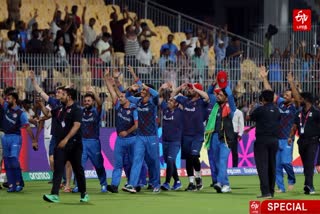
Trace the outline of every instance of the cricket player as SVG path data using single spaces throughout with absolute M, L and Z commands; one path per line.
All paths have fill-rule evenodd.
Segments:
M 35 151 L 38 150 L 38 145 L 37 140 L 34 136 L 30 127 L 26 113 L 17 105 L 18 99 L 18 93 L 12 92 L 7 95 L 7 99 L 6 103 L 1 97 L 0 100 L 0 107 L 4 113 L 4 117 L 1 122 L 4 130 L 4 134 L 2 138 L 3 157 L 5 165 L 8 183 L 9 187 L 7 192 L 20 192 L 23 190 L 23 186 L 22 175 L 20 166 L 19 157 L 22 145 L 21 128 L 25 128 L 32 140 L 32 146 Z
M 104 162 L 103 157 L 101 153 L 101 146 L 99 137 L 100 135 L 100 115 L 101 111 L 102 103 L 99 97 L 94 91 L 91 86 L 84 96 L 84 105 L 82 109 L 83 113 L 82 118 L 82 122 L 81 126 L 82 132 L 82 141 L 83 147 L 82 160 L 82 164 L 83 168 L 84 168 L 88 159 L 89 158 L 95 168 L 101 187 L 101 192 L 103 193 L 107 192 L 107 187 L 106 172 L 103 164 Z M 71 192 L 75 193 L 79 191 L 78 186 L 75 186 Z M 96 103 L 97 107 L 94 107 Z

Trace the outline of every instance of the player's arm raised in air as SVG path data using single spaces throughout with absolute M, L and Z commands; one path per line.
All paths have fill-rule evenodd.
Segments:
M 34 71 L 31 71 L 30 74 L 30 78 L 32 82 L 32 84 L 36 92 L 39 93 L 42 98 L 47 102 L 48 102 L 49 98 L 49 97 L 38 84 L 35 79 L 35 75 Z
M 268 72 L 265 66 L 261 66 L 260 69 L 260 75 L 263 81 L 264 90 L 273 90 L 268 80 L 268 76 L 269 70 Z M 278 97 L 275 93 L 274 96 L 274 102 L 278 101 L 277 100 L 277 96 Z
M 299 92 L 296 86 L 293 75 L 292 76 L 292 72 L 289 72 L 287 76 L 287 79 L 291 89 L 292 95 L 294 99 L 296 106 L 299 107 L 301 102 L 301 97 Z

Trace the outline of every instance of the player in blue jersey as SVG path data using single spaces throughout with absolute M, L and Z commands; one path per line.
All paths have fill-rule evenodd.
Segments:
M 4 134 L 2 138 L 3 157 L 5 165 L 7 177 L 9 188 L 6 192 L 20 192 L 23 188 L 23 184 L 19 158 L 20 151 L 22 146 L 21 129 L 25 128 L 32 140 L 32 146 L 35 151 L 38 150 L 38 144 L 35 138 L 29 125 L 28 119 L 26 113 L 17 105 L 18 99 L 18 94 L 14 92 L 7 94 L 7 99 L 6 103 L 1 97 L 0 100 L 0 108 L 3 110 L 4 116 L 2 121 L 0 121 L 4 130 Z
M 160 100 L 161 104 L 161 108 L 163 116 L 162 123 L 162 140 L 163 156 L 165 161 L 167 165 L 165 182 L 161 186 L 162 190 L 171 190 L 170 182 L 172 176 L 174 180 L 173 190 L 179 190 L 182 186 L 178 174 L 176 164 L 176 159 L 181 146 L 182 133 L 183 125 L 182 120 L 183 122 L 183 111 L 179 108 L 179 104 L 176 100 L 175 101 L 176 97 L 172 97 L 168 98 L 161 96 L 162 101 Z M 161 86 L 159 90 L 159 94 L 162 94 L 163 90 L 170 86 L 166 83 Z
M 89 158 L 95 168 L 101 187 L 101 192 L 107 192 L 107 187 L 106 172 L 103 164 L 104 162 L 103 157 L 101 153 L 101 146 L 99 137 L 100 135 L 100 118 L 102 103 L 99 97 L 94 91 L 93 87 L 89 87 L 89 88 L 84 96 L 84 102 L 82 110 L 83 111 L 81 128 L 82 134 L 82 142 L 83 146 L 82 159 L 82 165 L 84 169 L 86 164 L 86 163 Z M 71 192 L 75 193 L 79 191 L 78 186 L 75 186 Z
M 278 135 L 279 141 L 279 145 L 277 154 L 276 159 L 276 183 L 279 189 L 275 192 L 282 193 L 286 191 L 284 183 L 284 178 L 283 169 L 285 170 L 288 176 L 288 190 L 292 191 L 296 182 L 295 175 L 293 169 L 292 163 L 293 157 L 293 143 L 289 143 L 288 140 L 292 126 L 293 126 L 296 113 L 298 112 L 299 100 L 299 93 L 296 88 L 292 74 L 289 72 L 287 78 L 291 89 L 284 92 L 283 97 L 275 96 L 275 102 L 279 109 L 281 117 L 280 122 L 280 127 Z M 265 67 L 261 67 L 260 74 L 263 79 L 264 87 L 266 89 L 272 90 L 270 84 L 267 79 L 268 73 Z
M 129 101 L 137 105 L 138 117 L 138 123 L 137 138 L 134 151 L 134 156 L 133 163 L 130 175 L 129 184 L 122 189 L 125 191 L 132 192 L 136 192 L 135 188 L 138 184 L 142 164 L 145 159 L 149 172 L 149 182 L 153 187 L 153 193 L 160 193 L 160 170 L 159 149 L 159 145 L 157 133 L 157 129 L 158 129 L 156 121 L 157 115 L 157 108 L 159 100 L 158 93 L 157 91 L 153 89 L 151 85 L 147 85 L 143 84 L 136 75 L 132 67 L 129 65 L 129 70 L 135 80 L 137 84 L 132 86 L 131 85 L 131 90 L 141 90 L 141 97 L 134 97 L 130 91 L 126 93 L 126 96 Z
M 118 76 L 115 77 L 116 81 L 112 78 L 107 75 L 105 77 L 105 81 L 113 102 L 115 106 L 116 112 L 116 125 L 117 137 L 114 152 L 114 169 L 112 175 L 112 180 L 111 185 L 108 185 L 108 191 L 114 193 L 118 193 L 118 188 L 121 180 L 122 170 L 124 166 L 124 159 L 128 159 L 128 163 L 127 176 L 133 173 L 130 168 L 130 164 L 131 166 L 134 153 L 134 148 L 136 141 L 136 130 L 138 127 L 138 113 L 135 104 L 130 103 L 123 92 L 122 93 L 123 89 L 120 84 L 118 80 Z
M 227 75 L 225 71 L 220 71 L 217 75 L 217 83 L 219 86 L 219 90 L 214 90 L 215 83 L 209 87 L 208 91 L 213 108 L 211 112 L 206 126 L 205 139 L 205 144 L 210 145 L 210 149 L 212 153 L 213 158 L 215 175 L 214 178 L 216 182 L 214 185 L 214 187 L 218 193 L 224 193 L 231 192 L 227 171 L 228 158 L 230 153 L 230 146 L 234 141 L 234 134 L 233 125 L 232 121 L 234 112 L 236 111 L 236 107 L 232 93 L 232 92 L 227 82 Z M 215 91 L 217 97 L 213 100 L 211 97 Z
M 183 134 L 182 140 L 181 151 L 181 158 L 186 160 L 186 168 L 189 179 L 189 186 L 184 190 L 189 191 L 194 191 L 203 189 L 201 174 L 200 152 L 202 147 L 204 132 L 204 124 L 207 108 L 209 104 L 209 97 L 207 93 L 203 91 L 202 85 L 198 83 L 193 84 L 184 84 L 179 87 L 173 92 L 173 96 L 177 95 L 181 91 L 186 88 L 187 96 L 178 96 L 176 99 L 177 102 L 183 106 Z
M 62 106 L 61 100 L 64 88 L 66 88 L 63 86 L 59 86 L 61 87 L 56 88 L 56 96 L 54 97 L 50 96 L 42 90 L 42 89 L 38 84 L 35 79 L 35 75 L 33 71 L 31 71 L 30 74 L 30 78 L 32 82 L 33 86 L 35 90 L 49 105 L 51 110 L 54 110 Z M 52 136 L 49 147 L 49 157 L 52 161 L 52 167 L 54 168 L 53 162 L 53 158 L 54 148 L 56 145 L 56 131 L 58 124 L 58 120 L 57 122 L 56 118 L 52 118 L 51 132 Z M 71 185 L 72 169 L 71 165 L 69 161 L 67 161 L 66 166 L 64 178 L 65 179 L 64 186 L 64 192 L 71 192 Z M 42 111 L 47 118 L 51 118 L 51 112 L 46 108 L 41 108 Z

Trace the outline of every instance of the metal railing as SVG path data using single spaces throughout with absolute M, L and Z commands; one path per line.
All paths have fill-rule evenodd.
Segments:
M 212 25 L 192 17 L 149 0 L 134 0 L 136 1 L 128 0 L 106 0 L 106 4 L 116 4 L 120 6 L 127 6 L 130 11 L 134 11 L 138 16 L 140 18 L 151 19 L 156 26 L 168 26 L 171 32 L 183 32 L 188 29 L 192 29 L 195 33 L 199 29 L 203 30 L 207 33 L 208 37 L 212 37 L 215 41 L 216 33 L 219 29 L 219 27 Z M 261 43 L 253 41 L 239 35 L 228 32 L 230 37 L 236 37 L 240 39 L 241 44 L 241 48 L 245 53 L 247 57 L 259 56 L 263 56 L 263 42 Z
M 272 43 L 273 49 L 278 48 L 283 52 L 289 46 L 291 54 L 292 53 L 297 53 L 297 51 L 302 42 L 305 41 L 306 45 L 305 49 L 306 53 L 310 53 L 314 55 L 316 55 L 318 48 L 318 32 L 319 28 L 318 25 L 314 24 L 315 25 L 312 25 L 311 31 L 301 32 L 293 31 L 292 26 L 288 25 L 289 26 L 277 26 L 278 30 L 278 33 L 272 37 Z M 265 40 L 265 34 L 267 31 L 268 26 L 259 26 L 253 36 L 253 40 L 258 43 L 263 44 Z
M 111 99 L 103 80 L 105 68 L 109 68 L 112 76 L 113 69 L 118 69 L 122 74 L 120 79 L 125 89 L 135 82 L 128 71 L 127 65 L 131 65 L 137 74 L 143 82 L 151 84 L 157 89 L 165 82 L 170 82 L 176 87 L 182 83 L 191 82 L 200 82 L 206 90 L 212 82 L 216 72 L 220 70 L 225 70 L 228 74 L 229 83 L 238 99 L 238 106 L 245 112 L 250 103 L 256 102 L 261 89 L 263 89 L 262 82 L 259 75 L 259 66 L 264 65 L 269 69 L 269 80 L 274 90 L 278 94 L 282 94 L 289 86 L 286 80 L 286 76 L 289 71 L 293 72 L 294 77 L 299 84 L 297 85 L 301 91 L 307 91 L 311 92 L 316 96 L 320 96 L 320 61 L 315 59 L 306 60 L 301 58 L 291 59 L 285 59 L 275 58 L 268 60 L 262 58 L 225 60 L 220 64 L 210 64 L 207 66 L 198 59 L 186 60 L 178 60 L 175 62 L 168 61 L 161 59 L 150 66 L 143 66 L 137 61 L 133 59 L 129 60 L 124 60 L 123 63 L 119 63 L 119 59 L 114 59 L 109 63 L 105 63 L 94 56 L 86 57 L 78 55 L 69 56 L 64 59 L 59 58 L 52 55 L 19 55 L 18 61 L 13 61 L 9 59 L 0 59 L 0 88 L 11 86 L 15 87 L 19 93 L 21 100 L 26 98 L 33 100 L 36 95 L 33 89 L 29 75 L 30 70 L 35 71 L 37 81 L 45 91 L 54 91 L 55 87 L 62 85 L 71 85 L 79 91 L 79 102 L 81 103 L 88 86 L 93 86 L 95 90 L 105 102 L 104 106 L 105 122 L 108 127 L 114 127 L 115 123 L 114 118 L 114 112 Z

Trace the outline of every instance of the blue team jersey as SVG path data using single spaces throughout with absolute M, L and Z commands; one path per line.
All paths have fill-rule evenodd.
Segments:
M 1 121 L 4 131 L 5 134 L 12 134 L 21 135 L 21 133 L 20 129 L 24 126 L 28 125 L 29 124 L 28 119 L 26 112 L 22 112 L 24 111 L 18 106 L 17 106 L 14 108 L 8 108 L 8 106 L 6 102 L 3 106 L 0 106 L 0 108 L 2 108 L 4 113 L 4 117 L 2 121 Z
M 131 103 L 130 104 L 129 108 L 125 108 L 122 106 L 121 106 L 119 101 L 117 101 L 115 106 L 116 112 L 116 129 L 118 136 L 120 132 L 129 130 L 134 124 L 135 121 L 138 121 L 138 113 L 136 107 L 136 105 Z M 125 137 L 131 137 L 136 135 L 136 131 L 134 131 L 129 134 Z
M 172 112 L 167 106 L 167 104 L 164 100 L 161 104 L 161 109 L 163 113 L 162 126 L 163 128 L 162 133 L 162 137 L 163 141 L 170 142 L 175 142 L 179 141 L 180 142 L 182 137 L 183 123 L 183 112 L 179 107 L 175 108 Z
M 82 122 L 81 126 L 82 132 L 82 137 L 86 139 L 99 139 L 100 120 L 100 114 L 97 109 L 96 107 L 93 107 L 89 109 L 85 108 L 82 108 L 83 113 L 82 118 Z
M 191 100 L 193 99 L 182 96 L 178 96 L 176 100 L 183 106 L 183 122 L 184 126 L 183 131 L 183 135 L 193 136 L 195 135 L 204 134 L 204 121 L 205 121 L 208 114 L 207 111 L 208 105 L 209 103 L 205 101 L 201 98 L 194 101 Z
M 49 106 L 50 104 L 51 111 L 53 111 L 61 107 L 62 104 L 61 101 L 55 98 L 51 97 L 49 97 L 48 102 Z M 55 136 L 56 134 L 57 127 L 59 126 L 57 119 L 58 118 L 52 117 L 51 128 L 51 135 Z
M 294 123 L 296 112 L 297 114 L 297 109 L 295 105 L 294 104 L 286 105 L 284 103 L 285 100 L 283 98 L 279 97 L 277 99 L 277 105 L 279 109 L 281 117 L 280 121 L 280 125 L 279 134 L 278 134 L 280 139 L 285 139 L 289 138 L 290 132 L 292 127 Z
M 158 92 L 155 90 L 149 87 L 149 91 L 151 95 L 150 99 L 145 103 L 143 102 L 142 98 L 139 98 L 131 96 L 127 92 L 126 96 L 129 101 L 135 104 L 136 104 L 138 113 L 138 129 L 137 134 L 141 136 L 157 136 L 157 129 L 158 129 L 156 121 L 157 117 L 158 96 Z M 136 83 L 142 88 L 142 84 L 140 80 Z

